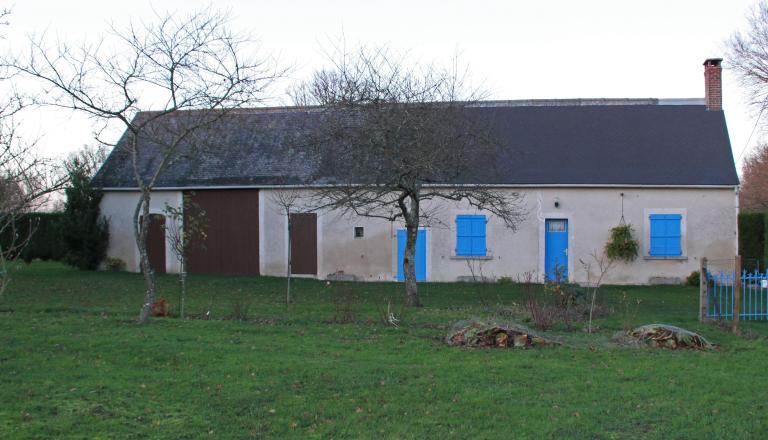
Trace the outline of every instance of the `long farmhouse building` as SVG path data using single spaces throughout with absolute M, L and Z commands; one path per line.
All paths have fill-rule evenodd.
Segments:
M 732 258 L 737 252 L 738 180 L 721 103 L 720 59 L 705 61 L 705 99 L 598 99 L 507 101 L 489 101 L 464 109 L 487 121 L 503 146 L 501 157 L 488 158 L 488 170 L 477 170 L 478 183 L 523 194 L 527 218 L 514 233 L 488 212 L 478 211 L 462 203 L 443 202 L 440 226 L 425 226 L 418 234 L 416 258 L 417 279 L 429 281 L 456 281 L 482 273 L 485 278 L 514 277 L 531 270 L 543 277 L 560 267 L 570 281 L 588 281 L 579 261 L 602 249 L 612 228 L 622 219 L 633 225 L 641 250 L 635 262 L 617 265 L 608 275 L 608 283 L 637 284 L 680 281 L 699 267 L 701 257 Z M 148 240 L 151 264 L 157 272 L 177 272 L 179 267 L 166 241 L 164 206 L 180 206 L 185 194 L 207 213 L 205 246 L 192 248 L 188 268 L 191 273 L 285 276 L 289 241 L 287 219 L 275 201 L 275 193 L 288 191 L 309 194 L 319 185 L 332 182 L 332 176 L 316 180 L 317 164 L 301 149 L 301 136 L 314 127 L 319 113 L 308 108 L 285 108 L 235 110 L 217 122 L 215 142 L 201 149 L 182 145 L 178 155 L 160 176 L 152 194 L 151 211 L 153 215 Z M 293 274 L 309 277 L 396 281 L 402 279 L 403 224 L 328 211 L 292 213 Z M 133 214 L 139 195 L 134 179 L 131 156 L 119 143 L 92 182 L 105 191 L 100 207 L 110 224 L 109 256 L 124 260 L 129 271 L 139 271 L 139 255 L 133 236 Z M 160 156 L 147 144 L 140 149 L 139 168 L 152 168 Z

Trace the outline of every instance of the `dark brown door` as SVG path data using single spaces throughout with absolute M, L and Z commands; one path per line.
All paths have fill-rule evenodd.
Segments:
M 196 208 L 204 211 L 204 224 L 205 239 L 195 235 L 188 250 L 187 268 L 190 273 L 204 274 L 259 275 L 259 244 L 258 189 L 236 189 L 234 190 L 199 190 L 185 192 L 185 196 L 190 197 L 194 205 L 185 215 L 198 215 Z
M 295 214 L 291 214 L 291 271 L 292 274 L 306 274 L 317 275 L 317 217 L 315 213 L 299 213 Z
M 165 228 L 165 216 L 158 214 L 150 214 L 150 224 L 147 236 L 147 249 L 150 266 L 155 273 L 166 273 L 166 251 Z

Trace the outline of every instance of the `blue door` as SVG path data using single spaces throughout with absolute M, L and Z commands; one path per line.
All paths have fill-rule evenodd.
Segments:
M 426 230 L 418 230 L 415 253 L 415 269 L 417 281 L 426 281 Z M 397 233 L 398 252 L 397 267 L 397 281 L 405 281 L 403 269 L 403 262 L 406 244 L 406 229 L 400 229 Z
M 560 271 L 560 280 L 567 281 L 568 277 L 568 220 L 564 219 L 547 219 L 545 223 L 545 272 L 548 280 L 555 280 L 557 271 Z

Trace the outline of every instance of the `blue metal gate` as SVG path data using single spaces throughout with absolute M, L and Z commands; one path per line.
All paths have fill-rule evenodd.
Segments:
M 768 320 L 768 270 L 764 273 L 742 271 L 741 276 L 741 282 L 739 316 L 740 320 Z M 734 290 L 736 281 L 734 272 L 722 272 L 713 273 L 707 272 L 707 317 L 715 319 L 733 319 L 735 300 Z

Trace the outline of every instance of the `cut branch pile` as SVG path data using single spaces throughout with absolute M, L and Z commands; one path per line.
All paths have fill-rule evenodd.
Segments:
M 448 335 L 445 341 L 451 346 L 464 346 L 494 348 L 526 348 L 551 345 L 560 345 L 536 334 L 526 327 L 515 325 L 501 325 L 493 322 L 489 323 L 479 321 L 459 322 Z
M 625 333 L 620 334 L 616 339 L 621 343 L 636 345 L 645 345 L 656 348 L 681 349 L 714 350 L 718 347 L 714 344 L 709 342 L 702 336 L 696 333 L 674 326 L 662 324 L 651 324 L 635 328 Z

